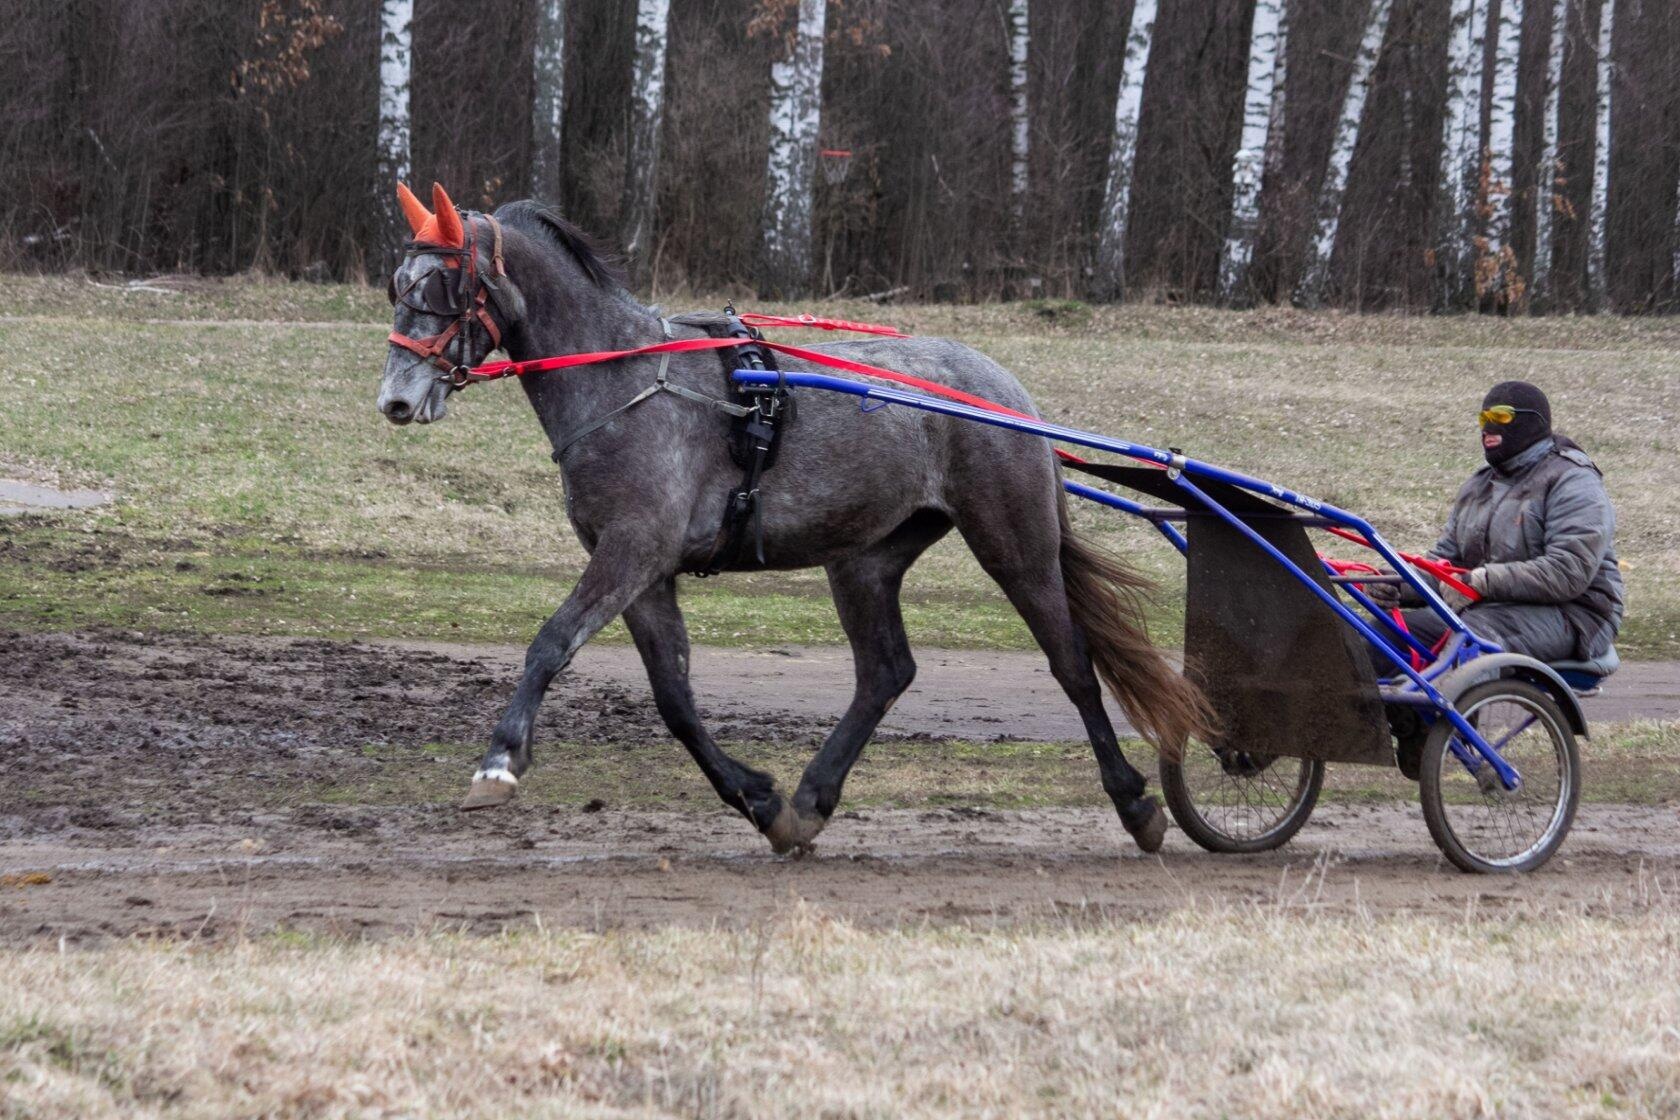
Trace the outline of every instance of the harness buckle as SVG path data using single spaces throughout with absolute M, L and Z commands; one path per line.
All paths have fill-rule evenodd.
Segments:
M 471 368 L 465 365 L 456 364 L 440 374 L 437 380 L 447 382 L 452 389 L 459 390 L 464 389 L 471 381 L 472 375 Z

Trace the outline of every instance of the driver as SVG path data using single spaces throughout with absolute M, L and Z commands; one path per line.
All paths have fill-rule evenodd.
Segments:
M 1434 557 L 1470 570 L 1461 580 L 1482 596 L 1475 604 L 1443 583 L 1442 596 L 1474 632 L 1512 651 L 1546 662 L 1597 659 L 1610 651 L 1623 615 L 1623 584 L 1613 545 L 1615 515 L 1597 467 L 1581 448 L 1553 430 L 1550 402 L 1538 387 L 1520 380 L 1496 384 L 1485 397 L 1480 415 L 1481 446 L 1487 463 L 1460 488 L 1440 539 L 1429 552 Z M 1445 623 L 1430 609 L 1405 609 L 1402 616 L 1411 633 L 1431 647 L 1445 633 Z M 1408 587 L 1371 583 L 1366 591 L 1381 606 L 1421 607 L 1421 598 Z

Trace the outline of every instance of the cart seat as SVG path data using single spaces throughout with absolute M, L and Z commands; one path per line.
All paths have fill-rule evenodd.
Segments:
M 1619 656 L 1613 646 L 1604 654 L 1588 661 L 1559 661 L 1550 663 L 1551 667 L 1561 676 L 1565 683 L 1579 695 L 1589 696 L 1597 693 L 1603 680 L 1615 672 L 1620 666 Z

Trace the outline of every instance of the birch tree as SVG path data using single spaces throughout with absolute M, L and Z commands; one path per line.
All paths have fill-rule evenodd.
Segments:
M 1443 303 L 1461 303 L 1467 280 L 1468 249 L 1473 229 L 1473 199 L 1481 165 L 1480 109 L 1483 80 L 1486 0 L 1454 0 L 1449 31 L 1448 64 L 1449 89 L 1445 108 L 1444 145 L 1435 242 L 1440 275 L 1444 278 Z
M 1492 71 L 1484 78 L 1489 88 L 1487 134 L 1483 144 L 1483 158 L 1488 166 L 1484 197 L 1477 199 L 1484 213 L 1483 235 L 1486 239 L 1486 248 L 1478 265 L 1483 290 L 1492 281 L 1487 272 L 1491 264 L 1495 277 L 1507 274 L 1507 248 L 1512 212 L 1510 195 L 1513 179 L 1514 141 L 1518 64 L 1524 0 L 1503 0 L 1493 7 L 1498 23 L 1488 33 L 1496 37 Z
M 821 97 L 826 11 L 826 0 L 799 0 L 795 36 L 787 56 L 773 61 L 770 74 L 769 147 L 765 184 L 764 240 L 766 289 L 778 295 L 798 295 L 808 290 L 811 279 L 815 177 L 821 116 Z
M 654 234 L 659 146 L 665 86 L 665 71 L 670 0 L 638 0 L 635 25 L 630 126 L 622 225 L 622 238 L 636 284 L 648 279 L 650 244 Z
M 1251 37 L 1242 133 L 1233 171 L 1233 198 L 1220 270 L 1220 293 L 1229 300 L 1238 292 L 1252 256 L 1259 216 L 1258 201 L 1264 174 L 1281 160 L 1288 25 L 1287 0 L 1257 0 Z
M 533 53 L 532 147 L 530 195 L 552 202 L 559 202 L 562 152 L 565 26 L 565 0 L 538 0 L 537 24 Z
M 1296 303 L 1314 307 L 1323 300 L 1331 255 L 1339 228 L 1342 196 L 1377 61 L 1385 38 L 1393 0 L 1372 0 L 1355 63 L 1336 121 L 1329 159 L 1316 206 L 1317 226 L 1304 272 L 1296 293 Z
M 395 185 L 410 176 L 410 101 L 413 0 L 380 0 L 380 86 L 378 144 L 380 176 L 377 188 L 385 212 L 387 232 L 400 240 L 400 231 L 406 229 L 396 202 Z
M 1135 0 L 1122 63 L 1100 223 L 1094 283 L 1098 294 L 1111 299 L 1124 293 L 1124 251 L 1140 110 L 1157 9 L 1157 0 Z
M 1606 234 L 1609 182 L 1613 69 L 1612 60 L 1615 0 L 1602 0 L 1597 40 L 1595 150 L 1589 229 L 1588 275 L 1589 289 L 1595 306 L 1602 306 L 1607 294 L 1606 249 Z
M 1030 124 L 1028 97 L 1029 0 L 1008 0 L 1007 15 L 1010 60 L 1011 114 L 1011 144 L 1012 158 L 1011 194 L 1013 213 L 1018 220 L 1022 215 L 1029 184 Z
M 1544 290 L 1549 281 L 1552 260 L 1553 229 L 1557 210 L 1559 121 L 1562 86 L 1561 82 L 1568 0 L 1553 0 L 1547 71 L 1547 82 L 1543 132 L 1543 149 L 1536 175 L 1535 206 L 1536 228 L 1534 258 L 1531 271 L 1535 295 Z

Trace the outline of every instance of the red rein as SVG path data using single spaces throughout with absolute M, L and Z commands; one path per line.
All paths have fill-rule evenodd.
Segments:
M 930 394 L 957 401 L 984 410 L 1023 419 L 1035 418 L 995 402 L 922 378 L 796 346 L 769 341 L 711 337 L 670 341 L 625 350 L 592 352 L 529 360 L 491 362 L 474 367 L 465 374 L 467 383 L 589 365 L 649 354 L 720 350 L 755 344 L 808 362 L 905 385 Z M 811 315 L 783 316 L 749 313 L 738 316 L 749 327 L 799 327 L 870 334 L 891 338 L 908 338 L 906 334 L 890 326 L 816 317 Z M 1466 570 L 1428 557 L 1398 553 L 1410 565 L 1428 573 L 1473 601 L 1480 595 L 1456 578 Z M 1357 533 L 1332 527 L 1327 531 L 1366 548 L 1375 547 Z M 1058 448 L 1054 452 L 1066 461 L 1083 462 L 1081 457 Z

